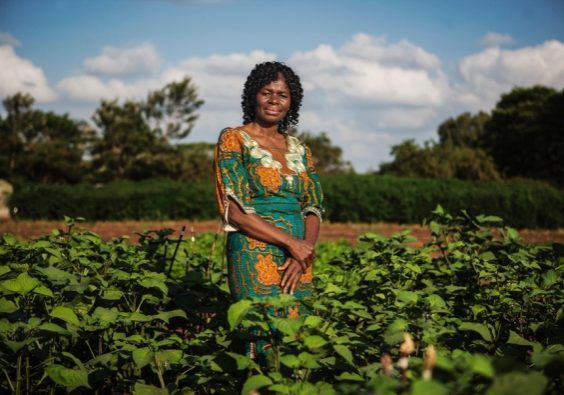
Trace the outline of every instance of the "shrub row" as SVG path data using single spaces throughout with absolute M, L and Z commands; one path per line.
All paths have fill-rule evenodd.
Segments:
M 335 222 L 370 222 L 419 223 L 439 204 L 449 212 L 459 212 L 463 209 L 473 216 L 483 213 L 499 216 L 505 219 L 508 225 L 520 228 L 555 228 L 564 227 L 564 192 L 542 183 L 523 180 L 500 182 L 471 182 L 454 179 L 448 180 L 438 180 L 368 175 L 336 176 L 324 180 L 323 185 L 327 202 L 326 209 L 327 218 Z
M 503 217 L 510 226 L 521 228 L 555 228 L 564 227 L 564 192 L 540 183 L 525 181 L 497 182 L 469 182 L 457 180 L 436 180 L 401 178 L 368 174 L 326 177 L 322 179 L 326 200 L 326 218 L 333 222 L 373 222 L 418 223 L 439 204 L 453 213 L 464 209 L 471 215 L 482 213 Z M 32 185 L 17 186 L 10 203 L 12 209 L 17 208 L 18 218 L 59 220 L 65 215 L 73 217 L 82 216 L 89 220 L 212 219 L 217 218 L 213 185 L 209 183 L 184 183 L 161 179 L 138 182 L 118 182 L 99 187 L 85 184 L 74 186 Z

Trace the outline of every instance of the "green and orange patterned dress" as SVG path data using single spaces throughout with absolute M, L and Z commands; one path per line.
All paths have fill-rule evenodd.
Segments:
M 245 213 L 255 213 L 271 224 L 299 239 L 304 239 L 304 219 L 307 214 L 314 214 L 321 218 L 323 197 L 319 180 L 314 168 L 310 151 L 297 137 L 287 136 L 287 152 L 271 150 L 261 146 L 244 130 L 236 128 L 226 128 L 221 133 L 215 151 L 215 164 L 216 188 L 219 211 L 223 218 L 224 228 L 228 232 L 227 241 L 227 256 L 230 290 L 235 301 L 249 296 L 255 298 L 279 295 L 280 291 L 281 272 L 276 269 L 283 264 L 288 254 L 283 248 L 254 239 L 235 228 L 228 221 L 229 204 L 237 203 Z M 284 314 L 293 318 L 307 311 L 300 305 L 299 300 L 311 294 L 312 266 L 302 276 L 294 294 L 298 302 Z

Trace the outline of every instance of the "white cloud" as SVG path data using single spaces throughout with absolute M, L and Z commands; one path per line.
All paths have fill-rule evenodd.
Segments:
M 58 89 L 72 99 L 89 102 L 98 102 L 102 99 L 140 99 L 145 97 L 149 91 L 160 88 L 160 81 L 153 79 L 136 80 L 132 83 L 126 83 L 118 79 L 114 79 L 104 80 L 96 76 L 84 74 L 78 75 L 65 78 L 56 85 Z
M 161 64 L 161 60 L 156 50 L 152 44 L 146 43 L 135 47 L 125 48 L 117 48 L 109 46 L 105 47 L 100 55 L 93 58 L 89 58 L 84 61 L 84 66 L 87 71 L 91 73 L 105 75 L 138 75 L 157 72 Z
M 25 92 L 30 94 L 39 102 L 48 102 L 53 100 L 57 97 L 55 93 L 50 87 L 42 69 L 36 66 L 28 60 L 20 57 L 16 54 L 12 46 L 4 45 L 0 47 L 0 85 L 0 97 L 5 97 L 20 92 Z
M 362 33 L 354 35 L 350 42 L 346 43 L 340 51 L 341 55 L 364 59 L 368 61 L 378 62 L 380 64 L 395 67 L 413 68 L 434 69 L 440 67 L 440 60 L 434 55 L 415 45 L 404 39 L 401 40 L 397 43 L 387 44 L 387 39 L 384 37 L 377 37 Z
M 162 79 L 167 82 L 178 80 L 187 75 L 191 77 L 194 84 L 198 86 L 200 96 L 205 99 L 206 103 L 205 107 L 218 108 L 222 107 L 239 108 L 239 101 L 245 80 L 248 74 L 255 65 L 262 62 L 276 60 L 276 54 L 256 50 L 248 53 L 236 53 L 225 55 L 212 55 L 208 57 L 194 57 L 183 60 L 178 66 L 170 68 L 164 71 Z
M 20 46 L 20 43 L 14 36 L 7 32 L 0 32 L 0 46 L 6 45 L 11 47 L 15 47 Z
M 436 128 L 442 121 L 465 111 L 490 110 L 503 92 L 507 92 L 517 85 L 526 86 L 536 84 L 552 86 L 560 89 L 564 87 L 564 43 L 552 40 L 533 47 L 509 50 L 493 46 L 459 60 L 458 76 L 447 76 L 437 56 L 406 40 L 389 43 L 385 37 L 357 34 L 341 47 L 322 44 L 314 49 L 294 52 L 286 61 L 300 76 L 306 92 L 300 119 L 299 129 L 315 133 L 326 131 L 333 142 L 343 148 L 345 160 L 351 160 L 357 170 L 377 169 L 379 162 L 390 160 L 390 146 L 410 137 L 420 141 L 436 137 Z M 166 84 L 190 76 L 205 104 L 199 111 L 200 116 L 189 141 L 214 141 L 222 127 L 239 125 L 241 121 L 240 98 L 246 77 L 256 63 L 278 59 L 276 54 L 259 50 L 242 53 L 216 54 L 205 57 L 189 57 L 163 70 L 148 61 L 137 70 L 128 65 L 135 56 L 121 49 L 113 64 L 109 58 L 110 52 L 106 50 L 90 62 L 80 74 L 66 77 L 57 84 L 57 89 L 76 106 L 98 103 L 100 99 L 143 99 L 149 91 L 161 88 Z M 141 75 L 142 70 L 152 75 Z M 0 73 L 0 82 L 5 77 Z
M 394 44 L 387 44 L 385 38 L 361 34 L 357 34 L 339 50 L 327 45 L 322 45 L 311 51 L 295 52 L 288 61 L 302 74 L 306 90 L 322 92 L 328 104 L 340 105 L 345 101 L 356 100 L 377 105 L 439 106 L 443 103 L 449 88 L 445 77 L 440 69 L 440 62 L 436 56 L 404 40 Z
M 489 32 L 483 36 L 480 40 L 480 45 L 486 47 L 494 47 L 501 46 L 513 43 L 513 39 L 510 35 L 492 32 Z
M 554 40 L 550 40 L 536 46 L 512 50 L 504 50 L 497 47 L 488 48 L 479 53 L 467 57 L 461 60 L 459 66 L 459 71 L 463 82 L 455 88 L 459 93 L 459 100 L 465 103 L 477 105 L 484 109 L 490 109 L 499 98 L 501 94 L 509 91 L 516 86 L 531 86 L 537 84 L 549 86 L 559 89 L 564 88 L 564 43 Z

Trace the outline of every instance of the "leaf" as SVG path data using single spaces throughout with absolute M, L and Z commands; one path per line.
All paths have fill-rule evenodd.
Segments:
M 356 373 L 350 372 L 344 372 L 335 378 L 338 380 L 343 381 L 343 380 L 354 381 L 364 382 L 364 381 L 363 377 Z
M 428 303 L 431 310 L 446 310 L 446 304 L 442 297 L 436 294 L 430 294 L 426 299 L 427 303 Z
M 282 333 L 289 336 L 294 337 L 298 332 L 302 326 L 304 321 L 298 318 L 272 318 L 272 322 L 276 328 L 278 330 Z
M 227 313 L 229 325 L 232 330 L 236 328 L 240 324 L 244 317 L 251 309 L 253 304 L 251 300 L 243 299 L 235 303 L 230 306 Z
M 0 313 L 12 313 L 18 310 L 19 309 L 17 305 L 12 301 L 4 298 L 0 298 Z
M 145 288 L 156 288 L 160 290 L 164 295 L 168 294 L 168 288 L 165 283 L 165 278 L 159 278 L 149 277 L 139 281 L 139 285 Z
M 0 266 L 0 276 L 1 276 L 7 273 L 11 272 L 11 269 L 7 266 Z
M 397 298 L 400 301 L 406 304 L 413 303 L 417 303 L 418 299 L 418 295 L 416 292 L 403 290 L 398 293 Z
M 40 267 L 35 267 L 37 271 L 45 276 L 50 282 L 58 284 L 62 284 L 68 282 L 73 283 L 77 283 L 77 278 L 72 274 L 66 271 L 60 269 L 53 266 L 49 266 L 44 268 Z
M 441 234 L 441 227 L 437 222 L 433 221 L 432 220 L 429 224 L 429 229 L 430 227 L 431 233 L 435 236 L 437 236 Z
M 323 293 L 329 294 L 330 293 L 334 293 L 338 294 L 345 293 L 346 291 L 340 287 L 332 283 L 329 283 L 324 289 Z
M 471 357 L 470 361 L 470 365 L 473 372 L 489 378 L 493 378 L 495 373 L 490 359 L 485 355 L 480 354 L 476 354 Z
M 28 275 L 27 272 L 23 272 L 18 275 L 16 279 L 12 279 L 6 280 L 0 283 L 3 287 L 9 291 L 20 294 L 24 296 L 30 292 L 35 288 L 41 284 L 38 280 Z
M 241 394 L 248 394 L 252 391 L 254 391 L 260 388 L 273 384 L 272 380 L 268 377 L 263 375 L 255 375 L 248 378 L 245 382 L 242 389 Z
M 310 315 L 311 316 L 307 316 L 304 322 L 304 325 L 311 328 L 316 328 L 318 327 L 322 324 L 323 320 L 322 318 L 318 316 Z
M 254 363 L 252 359 L 248 357 L 248 356 L 230 352 L 226 352 L 227 356 L 228 355 L 236 361 L 237 369 L 237 370 L 241 370 L 246 369 Z
M 39 326 L 38 329 L 41 330 L 55 333 L 63 335 L 69 335 L 72 333 L 60 326 L 54 323 L 47 322 Z
M 483 215 L 478 215 L 476 218 L 476 219 L 480 224 L 489 223 L 499 223 L 503 222 L 503 219 L 497 216 L 493 216 L 491 215 L 487 216 Z
M 136 312 L 132 312 L 134 313 L 127 314 L 126 313 L 125 318 L 133 322 L 148 322 L 152 320 L 152 317 L 146 315 L 142 313 Z
M 88 374 L 86 370 L 70 369 L 65 367 L 61 365 L 54 364 L 47 366 L 46 371 L 48 376 L 56 383 L 67 388 L 67 390 L 72 390 L 79 387 L 83 387 L 90 388 L 88 381 Z
M 134 387 L 134 391 L 135 395 L 168 395 L 169 391 L 165 388 L 161 388 L 154 386 L 146 384 L 140 382 L 136 382 Z
M 342 357 L 350 364 L 352 365 L 353 363 L 353 357 L 351 352 L 349 348 L 343 345 L 334 345 L 333 347 L 336 352 Z
M 304 344 L 308 349 L 313 350 L 323 347 L 327 342 L 325 339 L 320 336 L 316 335 L 312 335 L 314 336 L 309 336 L 304 340 Z
M 14 353 L 18 352 L 20 349 L 34 342 L 39 339 L 36 337 L 29 337 L 24 340 L 19 342 L 5 339 L 4 342 Z
M 294 355 L 290 354 L 286 355 L 284 355 L 280 358 L 280 362 L 286 366 L 292 369 L 298 368 L 300 366 L 300 362 L 298 358 Z
M 182 358 L 182 350 L 176 349 L 169 349 L 165 350 L 160 350 L 156 352 L 157 359 L 161 362 L 165 362 L 169 364 L 175 364 L 179 362 Z
M 124 293 L 120 290 L 116 289 L 108 289 L 104 291 L 102 295 L 102 298 L 108 300 L 118 300 L 122 298 L 123 294 Z
M 176 310 L 161 312 L 154 317 L 157 318 L 167 323 L 168 324 L 170 319 L 173 318 L 178 317 L 187 318 L 186 314 L 183 310 L 177 309 Z
M 45 296 L 54 297 L 54 295 L 52 291 L 48 288 L 42 285 L 40 285 L 34 289 L 33 292 L 37 294 L 40 294 Z
M 133 349 L 132 356 L 133 360 L 137 367 L 140 369 L 149 364 L 153 358 L 154 354 L 148 347 L 141 347 L 143 348 L 138 348 L 134 350 Z
M 559 277 L 555 270 L 549 269 L 551 270 L 546 271 L 542 276 L 543 281 L 543 285 L 545 289 L 549 288 L 554 284 L 559 281 Z
M 307 352 L 303 352 L 299 354 L 298 358 L 300 362 L 300 365 L 306 368 L 311 369 L 315 369 L 320 367 L 320 366 L 317 361 L 318 361 L 318 356 L 312 354 Z
M 80 325 L 78 318 L 72 309 L 69 308 L 64 306 L 57 306 L 51 311 L 50 316 L 51 316 L 55 318 L 58 318 L 64 321 L 73 325 L 78 326 Z
M 445 395 L 449 394 L 449 390 L 446 386 L 441 383 L 434 380 L 418 380 L 414 382 L 409 395 Z
M 534 342 L 529 341 L 525 339 L 512 330 L 510 330 L 509 334 L 509 338 L 506 344 L 510 344 L 522 346 L 534 346 Z
M 464 322 L 459 326 L 459 330 L 466 331 L 472 331 L 478 333 L 485 340 L 491 343 L 492 339 L 489 329 L 483 324 L 476 323 L 470 322 Z
M 91 316 L 94 319 L 98 321 L 102 324 L 112 323 L 116 321 L 118 314 L 117 312 L 103 307 L 97 307 L 94 311 Z
M 513 372 L 498 376 L 496 376 L 493 383 L 485 394 L 487 395 L 504 395 L 508 394 L 515 395 L 542 395 L 548 383 L 548 380 L 541 372 L 532 371 L 528 372 Z

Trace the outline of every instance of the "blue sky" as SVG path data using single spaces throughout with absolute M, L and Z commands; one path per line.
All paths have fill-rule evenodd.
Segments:
M 240 125 L 239 96 L 244 79 L 255 63 L 274 59 L 286 62 L 300 74 L 306 90 L 299 129 L 314 132 L 326 131 L 334 142 L 343 147 L 345 156 L 360 171 L 378 168 L 378 164 L 389 159 L 390 146 L 410 137 L 420 141 L 435 139 L 438 123 L 466 111 L 491 110 L 500 95 L 515 86 L 542 84 L 564 89 L 564 2 L 559 0 L 391 1 L 352 0 L 348 1 L 314 0 L 267 1 L 251 0 L 0 0 L 0 94 L 1 98 L 25 89 L 37 98 L 37 107 L 89 119 L 102 98 L 143 98 L 149 90 L 158 89 L 168 82 L 190 75 L 206 103 L 201 110 L 201 116 L 188 141 L 214 141 L 221 127 Z

